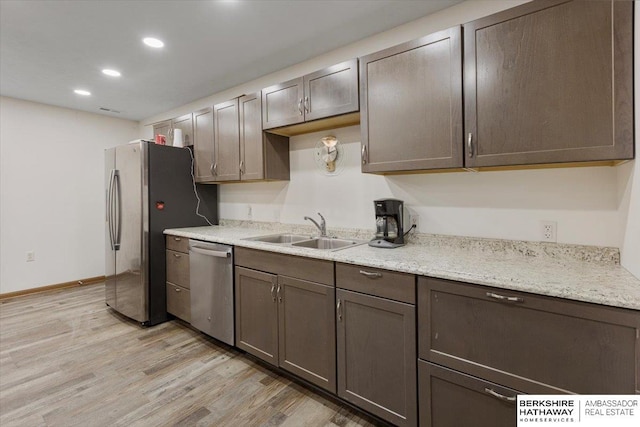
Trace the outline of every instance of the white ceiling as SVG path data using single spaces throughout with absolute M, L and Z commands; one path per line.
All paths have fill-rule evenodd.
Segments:
M 282 0 L 198 1 L 50 0 L 12 1 L 0 0 L 0 95 L 98 113 L 101 107 L 117 110 L 121 113 L 101 113 L 117 117 L 140 120 L 246 82 L 450 6 L 462 0 L 335 0 L 303 1 Z M 141 44 L 141 38 L 152 35 L 165 41 L 165 48 L 156 51 Z M 101 73 L 102 68 L 113 68 L 122 72 L 122 78 L 109 78 Z M 76 88 L 90 90 L 93 96 L 82 97 L 73 93 Z

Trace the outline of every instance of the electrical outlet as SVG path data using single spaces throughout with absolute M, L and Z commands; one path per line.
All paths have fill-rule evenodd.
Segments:
M 553 221 L 541 221 L 541 241 L 548 242 L 557 242 L 557 222 Z
M 415 225 L 415 228 L 416 232 L 420 229 L 419 222 L 420 216 L 416 213 L 412 213 L 411 215 L 410 213 L 410 224 L 411 226 Z
M 26 254 L 26 262 L 31 262 L 35 261 L 35 251 L 28 251 Z

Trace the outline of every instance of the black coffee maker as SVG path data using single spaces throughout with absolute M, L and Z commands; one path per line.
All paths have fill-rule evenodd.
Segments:
M 403 223 L 404 213 L 403 201 L 395 199 L 382 199 L 374 201 L 376 220 L 376 231 L 375 238 L 369 242 L 369 246 L 384 248 L 396 248 L 405 244 L 404 239 Z

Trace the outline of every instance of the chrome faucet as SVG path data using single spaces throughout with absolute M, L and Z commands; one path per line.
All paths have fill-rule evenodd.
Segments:
M 314 219 L 307 216 L 304 217 L 305 220 L 308 220 L 312 222 L 319 230 L 321 234 L 321 237 L 327 237 L 326 224 L 325 218 L 319 213 L 318 212 L 319 217 L 320 215 L 321 221 L 319 225 Z

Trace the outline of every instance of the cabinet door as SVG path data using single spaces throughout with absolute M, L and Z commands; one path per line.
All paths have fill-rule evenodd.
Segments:
M 415 307 L 411 305 L 348 291 L 337 289 L 337 348 L 338 370 L 338 396 L 398 426 L 412 426 L 417 424 L 416 362 L 417 358 L 415 340 Z
M 193 117 L 194 125 L 194 147 L 195 177 L 197 182 L 209 182 L 214 180 L 213 170 L 214 162 L 214 137 L 213 114 L 212 108 L 208 108 L 195 112 Z
M 188 114 L 172 120 L 173 129 L 180 129 L 182 132 L 183 146 L 193 145 L 193 118 L 192 114 Z M 174 143 L 176 138 L 172 138 L 172 146 Z
M 277 276 L 275 275 L 239 267 L 235 268 L 236 342 L 237 347 L 276 366 L 278 365 L 278 307 L 276 301 Z
M 264 178 L 264 146 L 263 142 L 261 96 L 259 92 L 253 94 L 242 96 L 239 100 L 240 142 L 240 157 L 241 161 L 240 172 L 242 180 L 256 180 Z
M 167 121 L 160 122 L 153 125 L 154 140 L 156 135 L 164 135 L 166 138 L 166 144 L 170 146 L 172 130 L 171 129 L 171 120 L 165 120 Z
M 304 122 L 304 112 L 303 77 L 286 82 L 271 86 L 262 90 L 262 129 L 264 130 L 294 124 Z
M 632 40 L 632 1 L 536 1 L 464 25 L 465 71 L 464 75 L 466 148 L 465 163 L 470 167 L 624 159 L 633 157 Z
M 358 111 L 359 106 L 358 87 L 358 60 L 353 59 L 304 76 L 304 99 L 303 103 L 306 121 L 312 120 Z
M 517 391 L 500 386 L 420 360 L 418 360 L 420 408 L 420 427 L 456 427 L 463 426 L 486 427 L 516 427 L 516 406 Z
M 308 381 L 334 393 L 336 392 L 335 331 L 335 312 L 334 308 L 335 294 L 335 287 L 296 279 L 279 275 L 277 295 L 279 304 L 279 365 L 283 368 Z
M 167 312 L 187 322 L 191 322 L 190 294 L 190 290 L 173 284 L 166 281 L 166 308 Z
M 487 287 L 421 277 L 418 282 L 419 326 L 419 357 L 423 359 L 531 394 L 559 394 L 569 392 L 583 394 L 635 394 L 639 388 L 640 380 L 640 314 L 636 311 L 541 296 Z
M 213 109 L 214 119 L 214 140 L 215 150 L 214 173 L 216 181 L 240 180 L 240 159 L 239 112 L 238 98 L 215 105 Z
M 166 280 L 171 283 L 189 289 L 190 287 L 190 279 L 189 256 L 188 254 L 182 253 L 166 249 Z
M 459 26 L 407 43 L 360 58 L 360 79 L 362 150 L 363 172 L 380 172 L 461 167 L 463 163 L 462 152 L 462 99 L 461 30 Z

